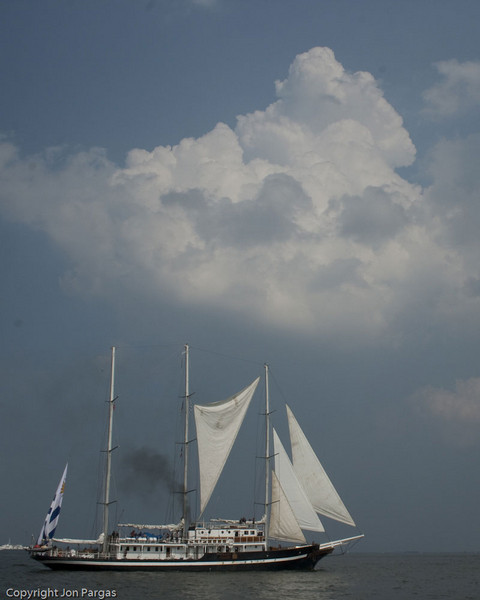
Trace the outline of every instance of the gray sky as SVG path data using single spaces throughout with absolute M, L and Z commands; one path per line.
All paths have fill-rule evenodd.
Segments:
M 192 384 L 198 401 L 218 400 L 249 384 L 269 361 L 274 379 L 274 402 L 288 401 L 366 538 L 362 551 L 478 551 L 480 415 L 480 294 L 479 199 L 480 5 L 472 0 L 258 1 L 216 0 L 14 1 L 0 4 L 2 94 L 0 98 L 1 389 L 1 539 L 26 542 L 38 532 L 66 460 L 71 466 L 58 535 L 93 535 L 99 453 L 102 446 L 110 346 L 118 345 L 116 483 L 121 519 L 160 521 L 166 517 L 166 485 L 152 483 L 149 469 L 170 469 L 163 459 L 175 450 L 182 343 L 192 344 Z M 246 424 L 244 450 L 254 445 L 255 420 Z M 244 459 L 237 472 L 250 482 L 249 464 Z

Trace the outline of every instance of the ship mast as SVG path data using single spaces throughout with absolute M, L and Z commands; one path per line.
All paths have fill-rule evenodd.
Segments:
M 268 519 L 269 501 L 270 475 L 270 443 L 269 394 L 269 367 L 267 363 L 264 364 L 265 374 L 265 514 L 265 543 L 268 548 L 268 540 L 269 518 Z
M 188 491 L 188 465 L 189 435 L 189 400 L 190 396 L 189 387 L 189 345 L 185 344 L 184 348 L 185 352 L 185 410 L 184 437 L 184 468 L 183 491 L 183 508 L 184 536 L 185 538 L 187 536 L 188 524 L 188 497 L 187 499 Z
M 111 467 L 111 456 L 112 452 L 115 448 L 112 447 L 113 431 L 113 415 L 115 398 L 114 393 L 115 358 L 115 347 L 112 347 L 111 352 L 111 368 L 110 391 L 108 403 L 109 405 L 108 428 L 107 435 L 106 464 L 104 496 L 103 525 L 103 553 L 107 553 L 108 549 L 109 508 L 110 502 Z

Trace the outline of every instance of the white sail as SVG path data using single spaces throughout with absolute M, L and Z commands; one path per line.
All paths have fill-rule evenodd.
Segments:
M 225 464 L 260 378 L 257 378 L 253 383 L 237 394 L 226 400 L 205 405 L 195 405 L 194 409 L 197 437 L 200 472 L 200 513 L 203 513 Z
M 318 513 L 349 525 L 355 526 L 354 522 L 336 490 L 322 466 L 289 407 L 287 406 L 287 411 L 291 442 L 292 450 L 292 459 L 294 471 L 313 507 Z
M 275 470 L 277 477 L 294 514 L 299 526 L 303 529 L 311 531 L 324 532 L 324 528 L 296 476 L 289 458 L 274 428 L 273 432 L 274 436 Z
M 274 471 L 272 471 L 272 504 L 270 518 L 269 537 L 273 538 L 277 540 L 291 541 L 305 544 L 306 540 L 300 528 L 290 505 Z

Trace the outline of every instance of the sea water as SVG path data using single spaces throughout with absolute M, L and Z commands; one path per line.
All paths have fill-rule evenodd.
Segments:
M 117 598 L 121 600 L 265 600 L 289 599 L 302 600 L 374 600 L 446 599 L 453 600 L 480 600 L 480 554 L 374 554 L 352 553 L 341 556 L 330 556 L 320 562 L 315 571 L 248 572 L 238 573 L 136 573 L 52 571 L 30 559 L 26 551 L 1 551 L 0 556 L 0 598 L 36 599 L 41 598 Z

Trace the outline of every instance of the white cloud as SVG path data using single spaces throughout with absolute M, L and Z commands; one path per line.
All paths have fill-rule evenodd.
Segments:
M 480 101 L 480 61 L 469 61 L 461 63 L 456 60 L 449 60 L 435 63 L 436 68 L 442 77 L 441 81 L 424 92 L 425 108 L 426 113 L 434 117 L 446 117 L 463 114 L 471 109 L 477 108 Z
M 295 58 L 286 80 L 276 83 L 278 99 L 264 110 L 239 117 L 235 130 L 221 123 L 203 137 L 183 139 L 177 146 L 130 151 L 125 168 L 115 167 L 99 149 L 68 156 L 61 149 L 23 160 L 10 143 L 1 147 L 2 215 L 45 231 L 71 258 L 74 268 L 64 277 L 64 284 L 77 292 L 108 295 L 122 290 L 123 295 L 168 296 L 178 301 L 225 309 L 269 325 L 341 337 L 385 335 L 393 323 L 412 308 L 428 307 L 428 317 L 443 316 L 463 282 L 477 274 L 466 270 L 461 256 L 442 246 L 441 225 L 443 215 L 437 214 L 433 227 L 427 218 L 432 214 L 419 189 L 400 177 L 394 168 L 412 163 L 416 151 L 398 113 L 388 104 L 370 73 L 347 73 L 328 48 L 316 48 Z
M 353 144 L 360 150 L 367 153 L 370 160 L 378 153 L 381 157 L 380 161 L 390 167 L 406 166 L 414 161 L 415 149 L 406 130 L 402 126 L 402 119 L 386 100 L 371 74 L 363 72 L 349 73 L 336 60 L 332 51 L 327 48 L 315 48 L 296 57 L 289 70 L 288 78 L 281 82 L 276 82 L 278 101 L 269 106 L 266 110 L 239 117 L 237 130 L 241 144 L 249 158 L 264 158 L 274 163 L 289 164 L 303 163 L 307 154 L 312 153 L 321 161 L 335 160 L 336 154 L 345 152 Z M 356 172 L 350 176 L 355 180 Z M 332 141 L 336 147 L 330 148 Z

